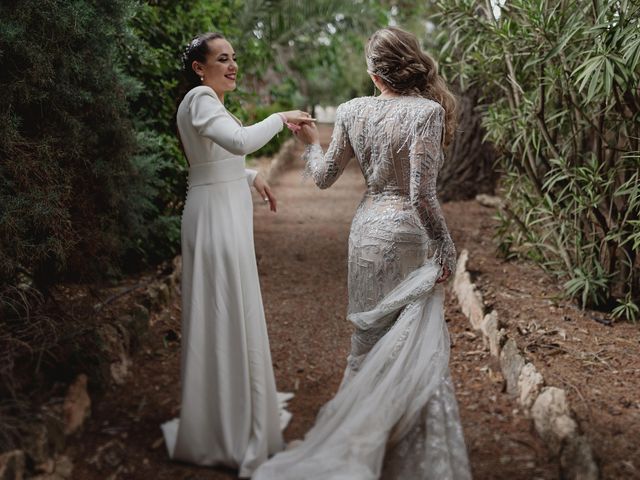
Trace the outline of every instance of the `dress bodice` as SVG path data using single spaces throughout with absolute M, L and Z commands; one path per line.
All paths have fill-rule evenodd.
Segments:
M 367 97 L 355 99 L 343 105 L 340 113 L 344 123 L 349 141 L 362 170 L 370 193 L 394 193 L 410 196 L 411 154 L 417 154 L 417 140 L 425 142 L 431 147 L 428 160 L 438 169 L 442 161 L 441 137 L 443 116 L 442 106 L 433 101 L 417 97 L 400 97 L 388 98 Z
M 327 188 L 340 176 L 350 158 L 356 157 L 366 181 L 368 201 L 379 214 L 374 211 L 368 216 L 372 220 L 377 214 L 402 228 L 398 219 L 406 219 L 408 213 L 412 212 L 428 235 L 435 255 L 453 271 L 455 264 L 455 249 L 447 228 L 436 194 L 437 175 L 444 161 L 442 145 L 445 110 L 436 101 L 410 95 L 392 98 L 364 97 L 351 100 L 338 107 L 332 141 L 325 155 L 319 145 L 309 145 L 304 153 L 308 170 L 319 188 Z M 395 213 L 389 213 L 389 208 L 396 209 Z
M 263 146 L 278 132 L 283 129 L 283 121 L 279 115 L 273 114 L 260 122 L 250 126 L 245 127 L 232 115 L 226 109 L 213 90 L 207 86 L 198 86 L 188 92 L 180 104 L 177 113 L 177 126 L 186 157 L 191 167 L 221 161 L 236 161 L 244 164 L 244 156 L 257 150 Z M 252 184 L 256 174 L 254 170 L 246 169 L 248 184 Z

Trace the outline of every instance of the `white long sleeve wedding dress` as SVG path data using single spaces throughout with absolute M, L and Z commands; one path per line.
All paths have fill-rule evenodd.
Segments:
M 254 250 L 253 229 L 253 205 L 250 191 L 256 172 L 245 168 L 245 155 L 262 147 L 284 126 L 281 118 L 275 114 L 256 124 L 245 128 L 227 111 L 211 88 L 202 85 L 188 92 L 178 109 L 177 124 L 185 153 L 190 165 L 188 193 L 182 217 L 182 380 L 180 417 L 161 425 L 171 458 L 197 464 L 238 468 L 240 477 L 249 477 L 258 465 L 283 448 L 278 403 Z
M 452 272 L 455 265 L 455 251 L 436 196 L 436 178 L 444 159 L 441 144 L 445 111 L 436 102 L 416 97 L 377 98 L 367 97 L 352 100 L 338 107 L 332 142 L 325 156 L 319 145 L 309 146 L 305 153 L 308 169 L 319 188 L 327 188 L 340 176 L 349 160 L 355 155 L 366 179 L 367 191 L 354 217 L 349 238 L 349 320 L 356 326 L 344 378 L 337 395 L 322 408 L 313 427 L 299 445 L 270 459 L 255 472 L 253 480 L 347 480 L 402 479 L 465 480 L 471 478 L 466 450 L 448 366 L 450 344 L 443 312 L 443 287 L 436 283 L 444 263 Z

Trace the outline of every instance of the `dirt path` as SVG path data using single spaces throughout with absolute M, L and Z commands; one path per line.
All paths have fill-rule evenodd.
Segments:
M 275 186 L 280 211 L 274 216 L 256 200 L 255 235 L 258 263 L 278 389 L 296 393 L 290 407 L 294 417 L 285 434 L 287 440 L 301 437 L 310 427 L 320 406 L 332 396 L 340 381 L 349 347 L 350 327 L 345 318 L 347 302 L 346 279 L 347 240 L 351 219 L 364 189 L 361 175 L 354 161 L 333 188 L 321 192 L 309 182 L 302 183 L 299 167 L 284 173 Z M 74 479 L 235 479 L 234 472 L 190 466 L 169 462 L 158 426 L 177 413 L 179 397 L 179 303 L 175 303 L 155 318 L 146 342 L 137 356 L 127 383 L 108 392 L 97 402 L 84 436 L 71 445 L 69 453 L 76 462 Z M 503 379 L 491 369 L 491 362 L 477 335 L 471 332 L 450 292 L 447 303 L 447 315 L 453 343 L 451 366 L 475 479 L 557 479 L 557 465 L 547 459 L 544 446 L 531 431 L 530 422 L 514 407 L 516 403 L 503 392 Z M 444 209 L 449 217 L 462 215 L 467 210 L 463 204 L 451 204 Z M 454 236 L 462 237 L 463 218 L 452 222 Z
M 259 210 L 256 216 L 255 232 L 263 294 L 271 338 L 273 355 L 279 388 L 297 393 L 291 406 L 294 418 L 286 433 L 288 439 L 299 438 L 312 425 L 318 409 L 336 390 L 341 378 L 349 348 L 350 327 L 345 318 L 347 304 L 346 277 L 347 240 L 351 220 L 365 187 L 361 174 L 354 160 L 332 188 L 323 192 L 314 188 L 311 182 L 301 183 L 299 168 L 286 172 L 276 186 L 282 208 L 275 217 Z M 530 422 L 514 409 L 515 402 L 502 393 L 503 379 L 489 368 L 489 355 L 483 351 L 480 339 L 468 329 L 468 323 L 459 310 L 453 295 L 448 293 L 447 317 L 454 344 L 451 366 L 461 410 L 461 414 L 475 479 L 510 479 L 557 478 L 557 466 L 548 460 L 544 446 L 530 430 Z M 449 216 L 462 214 L 466 208 L 464 204 L 453 204 L 444 208 Z

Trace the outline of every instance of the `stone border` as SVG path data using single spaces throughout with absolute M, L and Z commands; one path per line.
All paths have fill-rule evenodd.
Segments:
M 581 433 L 577 422 L 570 409 L 565 390 L 552 386 L 545 386 L 544 378 L 533 363 L 527 361 L 519 349 L 515 340 L 508 337 L 506 329 L 502 328 L 497 311 L 485 312 L 482 294 L 472 280 L 467 268 L 469 256 L 468 250 L 464 249 L 459 256 L 454 277 L 453 288 L 462 311 L 469 320 L 474 330 L 481 332 L 484 345 L 499 362 L 506 384 L 507 393 L 516 397 L 526 416 L 532 419 L 537 433 L 543 439 L 551 453 L 560 459 L 561 478 L 579 480 L 598 480 L 599 470 L 586 436 Z

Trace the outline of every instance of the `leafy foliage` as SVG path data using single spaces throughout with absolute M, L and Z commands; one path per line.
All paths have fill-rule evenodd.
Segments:
M 45 288 L 67 271 L 81 277 L 111 270 L 120 252 L 128 248 L 129 240 L 140 235 L 147 197 L 141 172 L 131 161 L 136 142 L 128 116 L 128 107 L 125 91 L 126 80 L 116 68 L 117 56 L 116 40 L 125 33 L 125 22 L 130 12 L 131 2 L 127 0 L 108 2 L 76 1 L 72 2 L 15 0 L 1 3 L 0 8 L 0 49 L 2 53 L 0 115 L 0 277 L 2 284 L 14 280 L 18 272 L 29 274 L 40 288 Z
M 186 188 L 186 163 L 175 134 L 175 111 L 185 89 L 182 81 L 180 58 L 183 49 L 195 34 L 208 31 L 219 31 L 229 39 L 238 54 L 239 72 L 239 89 L 226 97 L 227 107 L 245 123 L 254 123 L 275 112 L 312 105 L 336 94 L 341 81 L 343 86 L 351 81 L 352 56 L 339 56 L 338 51 L 345 38 L 355 39 L 358 33 L 373 25 L 371 18 L 380 21 L 384 18 L 379 7 L 374 11 L 374 1 L 355 4 L 326 0 L 316 2 L 276 1 L 201 0 L 186 3 L 176 0 L 156 0 L 141 4 L 129 21 L 131 33 L 120 45 L 123 68 L 131 80 L 129 98 L 136 129 L 139 133 L 139 152 L 134 161 L 142 168 L 155 168 L 152 184 L 157 194 L 150 203 L 145 235 L 138 238 L 135 249 L 130 251 L 127 264 L 132 265 L 164 259 L 177 252 L 179 245 L 179 220 Z M 276 153 L 289 134 L 283 132 L 258 153 L 268 155 Z M 350 43 L 361 48 L 362 42 L 359 37 Z
M 638 265 L 638 248 L 640 244 L 640 93 L 640 4 L 636 2 L 509 0 L 496 18 L 489 2 L 454 0 L 439 2 L 440 19 L 447 29 L 449 37 L 442 55 L 456 71 L 460 84 L 477 84 L 484 92 L 484 123 L 488 138 L 500 148 L 503 188 L 507 206 L 500 215 L 501 224 L 498 234 L 502 250 L 507 254 L 531 258 L 565 281 L 566 293 L 585 306 L 612 309 L 615 316 L 636 320 L 640 293 L 640 269 Z
M 338 55 L 338 38 L 357 38 L 369 18 L 383 18 L 370 0 L 341 6 L 335 0 L 313 2 L 210 0 L 183 2 L 176 0 L 116 0 L 108 2 L 93 0 L 8 0 L 0 5 L 0 178 L 0 396 L 14 400 L 13 408 L 0 403 L 0 444 L 8 442 L 16 426 L 7 421 L 7 411 L 21 415 L 16 402 L 30 390 L 28 384 L 88 370 L 98 380 L 108 360 L 101 349 L 100 322 L 86 296 L 76 292 L 93 287 L 66 288 L 61 280 L 95 281 L 113 277 L 123 269 L 136 270 L 175 255 L 179 249 L 180 217 L 185 190 L 187 166 L 175 133 L 175 111 L 183 93 L 180 55 L 195 33 L 220 30 L 234 45 L 239 55 L 242 88 L 227 97 L 230 110 L 249 124 L 278 111 L 306 105 L 333 91 L 330 80 L 348 84 L 348 57 Z M 293 74 L 296 68 L 312 69 L 311 59 L 323 64 L 308 77 Z M 278 140 L 260 153 L 275 153 Z

